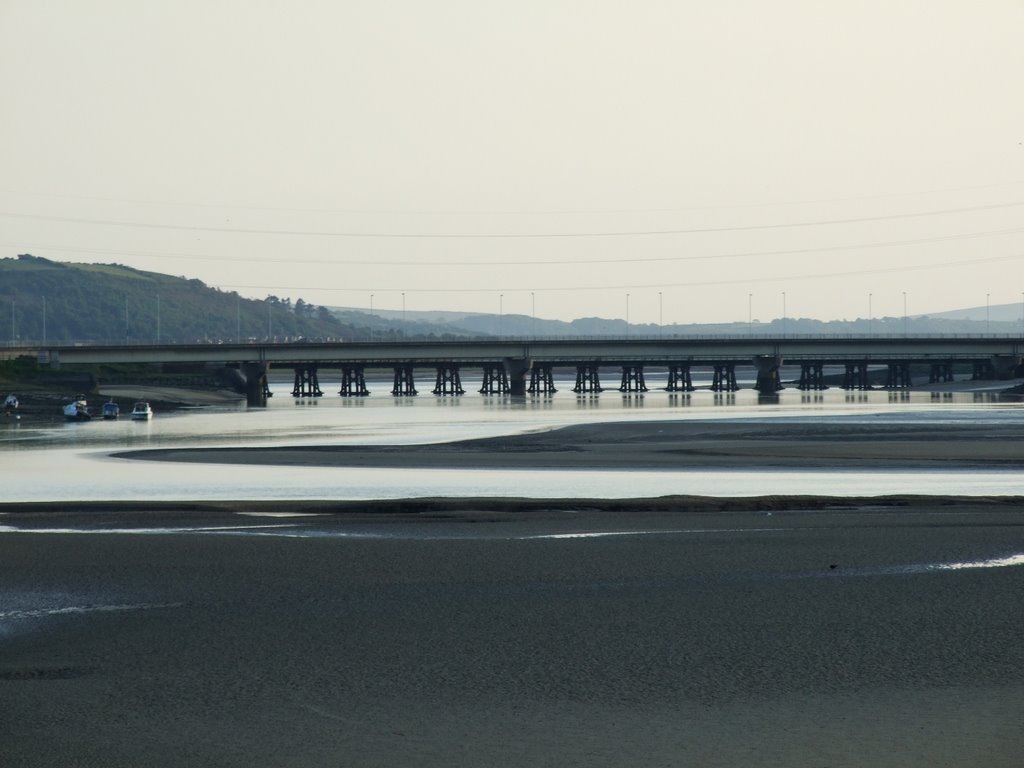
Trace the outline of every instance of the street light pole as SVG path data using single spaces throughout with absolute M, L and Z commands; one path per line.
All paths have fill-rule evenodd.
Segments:
M 372 343 L 374 330 L 373 327 L 373 308 L 374 294 L 370 293 L 370 316 L 368 320 L 369 332 L 369 339 Z
M 752 335 L 752 293 L 748 293 L 748 335 Z
M 628 337 L 630 332 L 629 315 L 629 300 L 630 294 L 627 292 L 625 296 L 626 300 L 626 310 L 625 314 L 626 324 L 626 334 Z
M 986 334 L 989 334 L 990 330 L 990 294 L 986 292 Z
M 784 290 L 782 293 L 782 335 L 785 336 L 786 334 L 786 293 Z
M 869 292 L 868 298 L 869 310 L 869 317 L 868 336 L 872 335 L 873 331 L 873 317 L 872 300 L 873 294 Z
M 904 336 L 908 336 L 908 323 L 907 300 L 907 296 L 906 291 L 902 292 L 903 298 L 903 314 Z
M 659 301 L 659 336 L 663 335 L 663 301 L 662 292 L 658 291 Z
M 503 334 L 503 294 L 499 294 L 499 316 L 498 333 L 499 339 Z
M 531 333 L 534 339 L 536 337 L 536 324 L 535 301 L 535 296 L 534 292 L 531 292 L 531 326 L 532 328 Z

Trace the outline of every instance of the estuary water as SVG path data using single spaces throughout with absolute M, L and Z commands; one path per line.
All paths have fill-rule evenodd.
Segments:
M 648 377 L 649 392 L 629 395 L 610 389 L 596 396 L 571 393 L 572 381 L 558 381 L 555 395 L 518 398 L 478 395 L 479 381 L 464 379 L 465 396 L 437 397 L 421 384 L 419 397 L 391 397 L 389 382 L 370 383 L 370 397 L 345 399 L 330 391 L 320 398 L 292 398 L 290 381 L 271 382 L 273 394 L 266 408 L 248 408 L 244 403 L 162 412 L 146 423 L 129 420 L 39 424 L 7 418 L 0 429 L 5 501 L 191 499 L 378 499 L 435 496 L 501 496 L 623 498 L 686 494 L 729 496 L 776 494 L 878 495 L 900 493 L 979 495 L 1024 495 L 1024 476 L 1014 470 L 912 471 L 842 471 L 823 469 L 800 471 L 695 470 L 682 465 L 673 471 L 470 470 L 454 466 L 447 470 L 203 465 L 112 458 L 111 453 L 126 449 L 233 446 L 427 444 L 545 430 L 570 425 L 616 421 L 743 420 L 862 420 L 872 423 L 1008 423 L 1024 425 L 1024 404 L 1002 400 L 990 389 L 931 392 L 847 392 L 836 388 L 811 394 L 788 388 L 767 401 L 749 388 L 723 395 L 702 388 L 690 394 L 666 393 L 656 377 Z M 89 404 L 97 411 L 102 397 Z

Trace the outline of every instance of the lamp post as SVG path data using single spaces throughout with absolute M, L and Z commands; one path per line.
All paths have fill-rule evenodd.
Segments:
M 907 300 L 907 296 L 906 291 L 902 292 L 903 300 L 903 314 L 904 336 L 908 336 L 908 323 Z
M 625 299 L 626 303 L 625 308 L 626 331 L 626 335 L 629 336 L 630 331 L 629 316 L 629 300 L 630 294 L 627 292 L 625 295 Z
M 782 293 L 782 335 L 785 336 L 786 334 L 786 293 L 784 290 Z
M 752 293 L 748 293 L 748 335 L 752 335 Z
M 499 316 L 498 335 L 500 338 L 503 334 L 503 294 L 499 294 Z
M 872 300 L 873 294 L 869 293 L 868 297 L 869 313 L 869 317 L 868 336 L 872 335 L 873 331 L 873 317 Z
M 370 316 L 368 320 L 369 332 L 369 339 L 372 343 L 373 339 L 373 308 L 374 294 L 370 293 L 370 298 L 369 306 L 370 312 Z
M 659 301 L 659 336 L 663 336 L 663 301 L 662 292 L 658 291 Z
M 46 344 L 47 336 L 46 319 L 46 298 L 44 295 L 42 298 L 42 340 L 44 345 Z
M 402 320 L 404 325 L 406 321 L 406 309 L 405 292 L 402 292 L 401 297 L 402 295 Z
M 990 294 L 986 292 L 986 334 L 990 334 Z
M 531 333 L 534 338 L 536 338 L 536 324 L 535 301 L 535 296 L 534 292 L 531 292 Z

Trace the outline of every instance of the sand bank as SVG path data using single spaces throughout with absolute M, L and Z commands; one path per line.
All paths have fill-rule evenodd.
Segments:
M 783 421 L 735 422 L 686 420 L 682 421 L 589 424 L 513 436 L 437 444 L 402 446 L 364 446 L 342 445 L 160 449 L 117 452 L 117 458 L 256 465 L 423 468 L 608 469 L 668 470 L 686 468 L 888 468 L 895 469 L 1024 467 L 1024 429 L 1014 424 L 903 424 L 830 421 L 817 423 Z

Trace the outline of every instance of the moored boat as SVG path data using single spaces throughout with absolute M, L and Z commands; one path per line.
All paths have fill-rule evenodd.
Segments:
M 63 413 L 67 421 L 87 421 L 92 418 L 87 406 L 87 402 L 84 395 L 77 395 L 72 401 L 63 407 Z
M 119 414 L 119 406 L 115 401 L 111 400 L 102 405 L 102 417 L 106 420 L 114 420 L 118 418 Z
M 131 418 L 134 420 L 148 420 L 152 418 L 153 413 L 149 403 L 140 401 L 135 404 L 131 413 Z

